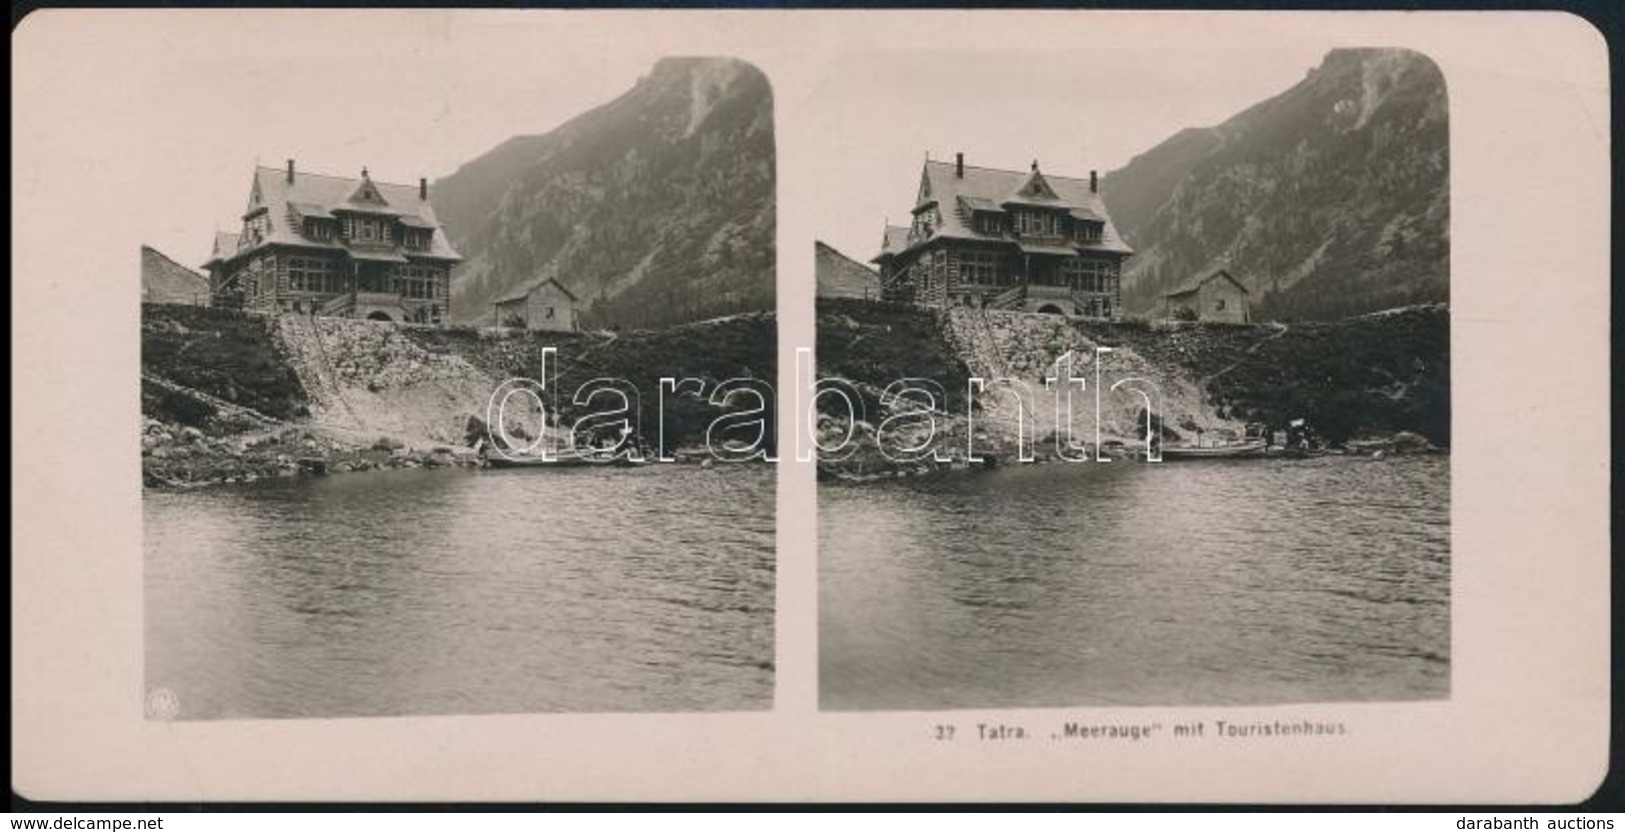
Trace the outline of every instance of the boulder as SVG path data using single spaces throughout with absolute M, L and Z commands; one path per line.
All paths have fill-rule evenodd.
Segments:
M 385 436 L 387 437 L 380 437 L 372 446 L 374 450 L 387 451 L 396 451 L 405 448 L 405 443 L 397 439 Z

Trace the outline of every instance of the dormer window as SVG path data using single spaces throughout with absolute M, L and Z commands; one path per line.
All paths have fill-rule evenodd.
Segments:
M 1038 211 L 1023 210 L 1016 213 L 1016 227 L 1020 234 L 1039 236 L 1060 235 L 1060 225 L 1056 216 L 1047 213 Z

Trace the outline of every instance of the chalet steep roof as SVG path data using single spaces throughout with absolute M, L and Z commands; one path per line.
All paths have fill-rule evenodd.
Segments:
M 265 210 L 269 231 L 255 240 L 233 240 L 231 248 L 221 248 L 221 235 L 217 234 L 214 259 L 228 259 L 265 245 L 278 244 L 349 250 L 342 241 L 313 239 L 304 235 L 302 218 L 334 216 L 336 211 L 363 212 L 391 216 L 412 227 L 433 229 L 429 248 L 412 254 L 454 261 L 462 259 L 447 240 L 429 200 L 420 198 L 418 186 L 380 182 L 375 180 L 296 171 L 290 184 L 287 169 L 259 166 L 255 170 L 245 216 Z
M 220 232 L 215 232 L 210 261 L 228 259 L 237 252 L 239 244 L 239 234 L 231 232 Z
M 909 228 L 905 226 L 888 225 L 885 227 L 881 251 L 870 262 L 875 262 L 885 257 L 892 256 L 902 252 L 908 247 Z
M 1190 279 L 1164 295 L 1170 298 L 1192 293 L 1197 291 L 1205 284 L 1215 279 L 1222 277 L 1246 294 L 1250 294 L 1249 289 L 1224 269 L 1220 269 L 1208 275 Z
M 579 301 L 576 296 L 554 277 L 546 277 L 523 285 L 517 290 L 495 300 L 494 304 L 503 304 L 525 299 L 538 289 L 550 283 L 555 286 L 568 298 L 573 302 Z
M 961 209 L 961 203 L 981 209 L 985 205 L 1019 204 L 1066 210 L 1078 218 L 1103 222 L 1103 234 L 1099 243 L 1074 245 L 1079 251 L 1129 254 L 1133 251 L 1121 238 L 1110 219 L 1100 194 L 1090 191 L 1088 180 L 1031 171 L 1015 171 L 964 165 L 962 177 L 957 175 L 955 162 L 925 161 L 923 177 L 930 196 L 940 206 L 941 222 L 934 230 L 931 239 L 942 237 L 982 240 L 999 239 L 1016 242 L 1012 234 L 997 238 L 972 229 L 970 213 Z M 1033 193 L 1034 183 L 1040 184 L 1039 192 Z

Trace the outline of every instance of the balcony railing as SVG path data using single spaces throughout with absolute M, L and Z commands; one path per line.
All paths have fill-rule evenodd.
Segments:
M 1025 302 L 1027 287 L 1023 285 L 1016 285 L 989 297 L 986 303 L 986 308 L 1001 310 L 1008 310 L 1017 309 Z
M 1028 296 L 1032 298 L 1052 300 L 1068 300 L 1073 296 L 1070 287 L 1033 283 L 1028 285 Z
M 354 307 L 356 299 L 356 294 L 352 292 L 346 292 L 334 296 L 323 303 L 319 309 L 319 313 L 325 315 L 336 315 L 348 311 Z

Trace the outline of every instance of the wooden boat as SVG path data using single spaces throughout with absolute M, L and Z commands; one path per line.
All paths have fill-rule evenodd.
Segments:
M 1266 445 L 1263 440 L 1207 446 L 1166 445 L 1161 448 L 1161 455 L 1163 460 L 1201 459 L 1220 459 L 1254 457 L 1262 457 L 1265 453 Z

